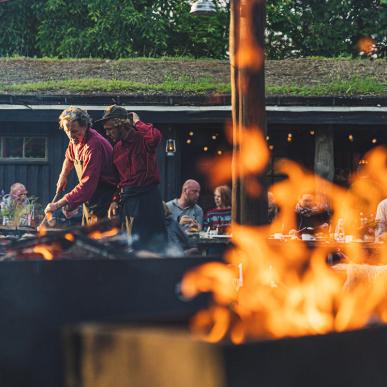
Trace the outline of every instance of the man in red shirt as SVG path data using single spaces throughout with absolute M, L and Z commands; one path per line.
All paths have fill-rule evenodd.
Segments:
M 118 209 L 124 227 L 133 238 L 133 248 L 138 249 L 145 249 L 155 251 L 159 251 L 165 247 L 167 236 L 161 195 L 158 186 L 160 182 L 160 175 L 157 163 L 156 149 L 161 140 L 161 132 L 151 124 L 147 124 L 141 121 L 136 113 L 129 113 L 122 107 L 114 105 L 107 108 L 102 119 L 107 136 L 115 143 L 113 151 L 113 162 L 119 174 L 119 196 L 110 206 L 109 213 L 111 217 Z
M 57 192 L 61 192 L 66 188 L 68 175 L 75 168 L 79 181 L 78 185 L 58 201 L 50 203 L 46 207 L 45 212 L 53 212 L 62 207 L 65 214 L 72 211 L 83 203 L 83 224 L 91 224 L 107 216 L 109 207 L 113 197 L 117 182 L 117 175 L 114 169 L 112 156 L 113 152 L 112 146 L 107 139 L 91 128 L 91 120 L 87 112 L 79 108 L 71 107 L 64 110 L 59 117 L 59 124 L 64 130 L 69 139 L 69 144 L 66 151 L 61 173 L 60 173 L 57 184 Z

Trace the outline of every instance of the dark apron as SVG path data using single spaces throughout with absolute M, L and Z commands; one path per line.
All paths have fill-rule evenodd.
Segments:
M 108 211 L 115 189 L 115 187 L 100 181 L 99 182 L 96 189 L 91 199 L 84 203 L 83 204 L 83 210 L 82 225 L 88 225 L 93 224 L 99 221 L 104 218 L 107 218 Z M 74 167 L 76 171 L 79 181 L 81 181 L 82 176 L 83 172 L 83 162 L 78 160 L 74 160 Z
M 161 195 L 157 185 L 146 187 L 125 187 L 121 190 L 120 197 L 120 205 L 119 209 L 122 226 L 132 237 L 132 247 L 136 250 L 143 249 L 161 253 L 165 249 L 167 242 L 167 234 L 165 222 L 164 212 Z

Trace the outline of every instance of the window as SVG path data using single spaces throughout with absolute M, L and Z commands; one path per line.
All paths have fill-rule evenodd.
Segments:
M 47 161 L 47 137 L 23 137 L 9 136 L 5 136 L 0 138 L 0 160 L 14 160 L 37 161 Z

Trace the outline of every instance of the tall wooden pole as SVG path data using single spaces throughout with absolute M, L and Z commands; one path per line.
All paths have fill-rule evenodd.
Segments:
M 265 105 L 264 56 L 265 1 L 266 0 L 231 0 L 230 25 L 230 57 L 232 92 L 233 147 L 233 160 L 232 167 L 233 171 L 232 193 L 233 221 L 240 224 L 249 225 L 258 225 L 267 223 L 267 196 L 263 176 L 256 176 L 262 187 L 260 194 L 256 196 L 250 195 L 247 186 L 251 181 L 241 174 L 237 155 L 244 152 L 243 144 L 240 140 L 247 128 L 259 131 L 265 136 L 266 130 Z

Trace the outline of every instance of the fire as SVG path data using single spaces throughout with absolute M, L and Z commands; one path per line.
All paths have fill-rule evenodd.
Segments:
M 246 177 L 250 183 L 249 186 L 253 194 L 258 194 L 261 188 L 256 185 L 255 175 L 263 171 L 269 159 L 270 154 L 264 137 L 261 130 L 255 127 L 239 127 L 240 135 L 234 145 L 239 148 L 235 153 L 235 162 L 237 165 L 239 177 Z M 224 184 L 230 181 L 232 177 L 232 153 L 225 153 L 215 161 L 210 158 L 203 159 L 199 165 L 202 172 L 206 174 L 212 186 Z M 230 142 L 232 141 L 232 128 L 227 128 L 227 136 Z
M 368 161 L 353 178 L 350 189 L 346 190 L 320 178 L 291 161 L 285 160 L 278 163 L 275 167 L 288 178 L 270 187 L 280 211 L 277 217 L 271 225 L 256 227 L 233 225 L 232 231 L 234 247 L 226 257 L 228 264 L 235 266 L 243 264 L 243 286 L 235 287 L 236 274 L 226 263 L 207 264 L 186 274 L 182 286 L 183 294 L 190 298 L 201 292 L 212 292 L 215 304 L 207 310 L 200 312 L 192 321 L 193 331 L 210 342 L 228 338 L 237 343 L 256 338 L 274 338 L 312 334 L 323 334 L 329 332 L 361 328 L 371 321 L 387 322 L 387 247 L 384 243 L 371 247 L 363 243 L 321 242 L 311 251 L 301 239 L 275 241 L 269 238 L 273 233 L 280 231 L 285 232 L 296 227 L 295 206 L 301 195 L 307 191 L 317 195 L 319 204 L 328 203 L 333 212 L 331 224 L 336 225 L 340 218 L 347 234 L 356 241 L 361 239 L 359 213 L 374 213 L 378 202 L 387 196 L 387 149 L 379 146 L 364 158 Z M 326 262 L 327 255 L 338 250 L 346 256 L 346 263 L 331 267 Z M 261 164 L 253 160 L 254 168 L 259 168 Z
M 52 246 L 44 245 L 46 244 L 42 244 L 40 245 L 34 246 L 32 249 L 32 251 L 38 254 L 42 255 L 42 257 L 46 260 L 53 260 L 54 256 L 54 253 L 51 247 Z
M 183 295 L 193 297 L 202 292 L 210 292 L 213 296 L 213 306 L 197 314 L 192 322 L 193 331 L 210 342 L 228 339 L 237 344 L 249 339 L 270 338 L 316 334 L 360 328 L 372 321 L 387 322 L 387 244 L 369 246 L 360 242 L 363 232 L 359 214 L 365 214 L 371 218 L 379 201 L 387 196 L 387 148 L 379 148 L 364 157 L 361 170 L 352 178 L 350 190 L 343 189 L 307 171 L 292 161 L 284 160 L 276 165 L 277 170 L 288 178 L 270 187 L 280 211 L 271 225 L 250 227 L 233 224 L 232 231 L 234 248 L 226 254 L 226 263 L 208 264 L 193 270 L 184 277 L 182 284 Z M 251 195 L 257 195 L 262 191 L 256 176 L 263 172 L 269 158 L 269 152 L 260 127 L 255 123 L 265 121 L 254 113 L 261 112 L 262 102 L 251 107 L 250 88 L 244 82 L 251 79 L 243 75 L 254 74 L 254 81 L 258 83 L 258 70 L 262 68 L 264 59 L 263 50 L 256 38 L 257 33 L 252 18 L 257 15 L 253 8 L 259 6 L 260 0 L 243 0 L 236 5 L 233 3 L 230 43 L 233 113 L 233 125 L 226 131 L 233 144 L 233 155 L 225 155 L 214 162 L 207 160 L 204 164 L 203 170 L 208 172 L 211 168 L 210 184 L 216 185 L 233 180 L 242 182 L 240 189 Z M 332 210 L 330 225 L 324 223 L 318 230 L 322 234 L 333 236 L 332 226 L 339 225 L 354 243 L 346 243 L 338 238 L 322 238 L 311 249 L 300 239 L 296 237 L 297 221 L 295 210 L 300 198 L 305 193 L 313 204 L 308 210 Z M 345 258 L 345 262 L 333 268 L 327 264 L 327 257 L 338 252 Z M 359 49 L 371 54 L 375 47 L 374 42 L 369 39 L 359 41 Z M 241 286 L 232 267 L 243 267 L 243 282 Z M 269 238 L 274 233 L 289 234 L 286 239 L 279 241 Z M 337 232 L 339 236 L 345 233 Z
M 376 44 L 375 40 L 370 37 L 363 37 L 362 39 L 361 37 L 357 43 L 357 48 L 360 53 L 363 53 L 367 55 L 373 54 L 376 50 Z
M 98 231 L 93 231 L 92 233 L 88 234 L 88 238 L 96 240 L 111 237 L 112 237 L 118 234 L 119 233 L 119 229 L 115 227 L 111 229 L 106 231 L 102 231 L 96 230 Z
M 41 237 L 47 234 L 47 229 L 45 225 L 43 224 L 41 224 L 37 229 L 38 233 L 38 236 Z

